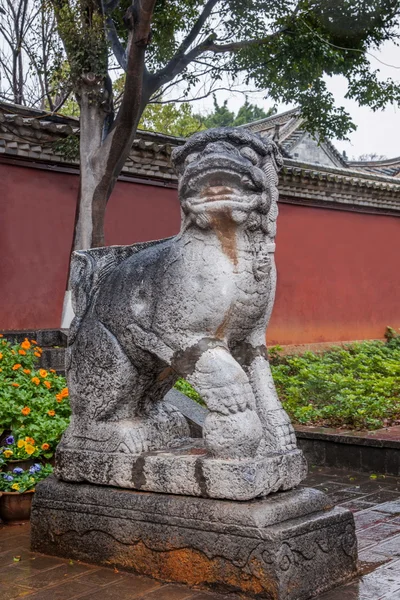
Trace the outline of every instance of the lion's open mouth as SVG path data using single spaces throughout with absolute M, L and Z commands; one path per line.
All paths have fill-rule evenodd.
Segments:
M 263 191 L 264 186 L 263 175 L 261 171 L 250 168 L 245 162 L 233 160 L 218 156 L 213 157 L 209 156 L 207 158 L 191 164 L 187 168 L 181 182 L 181 196 L 192 203 L 219 202 L 230 201 L 234 197 L 238 198 Z

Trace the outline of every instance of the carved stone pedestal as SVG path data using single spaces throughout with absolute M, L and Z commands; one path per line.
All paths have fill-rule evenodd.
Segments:
M 248 502 L 239 502 L 133 491 L 104 486 L 62 482 L 51 477 L 38 485 L 32 509 L 32 550 L 133 571 L 165 581 L 173 581 L 224 592 L 240 592 L 259 598 L 271 600 L 305 600 L 348 579 L 356 573 L 357 549 L 353 516 L 348 510 L 332 507 L 328 498 L 321 492 L 308 488 L 273 494 L 269 497 Z

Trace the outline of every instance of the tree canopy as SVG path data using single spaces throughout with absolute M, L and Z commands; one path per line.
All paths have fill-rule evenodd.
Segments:
M 270 103 L 284 102 L 299 105 L 308 130 L 324 137 L 345 138 L 354 127 L 350 116 L 342 106 L 337 106 L 327 83 L 330 77 L 340 75 L 346 78 L 348 86 L 346 97 L 375 110 L 381 109 L 388 103 L 400 104 L 400 84 L 391 78 L 381 79 L 379 70 L 371 66 L 370 55 L 379 51 L 387 40 L 398 40 L 400 0 L 229 0 L 17 0 L 1 0 L 11 7 L 28 2 L 34 3 L 43 12 L 52 6 L 65 51 L 61 64 L 80 107 L 80 136 L 81 182 L 75 241 L 75 249 L 104 244 L 103 224 L 106 204 L 130 150 L 141 117 L 147 105 L 168 101 L 189 101 L 194 95 L 200 97 L 238 85 L 263 91 Z M 224 103 L 212 122 L 227 122 L 233 117 Z M 121 91 L 116 92 L 112 83 L 118 70 L 125 74 Z M 248 105 L 235 118 L 241 122 L 256 111 Z
M 224 101 L 222 105 L 219 105 L 215 94 L 213 100 L 214 106 L 214 110 L 204 114 L 194 112 L 193 104 L 187 102 L 179 103 L 154 104 L 152 103 L 148 104 L 139 123 L 139 129 L 148 130 L 181 137 L 188 137 L 193 134 L 204 129 L 216 127 L 235 126 L 241 125 L 265 118 L 275 113 L 275 109 L 270 109 L 266 111 L 262 108 L 250 103 L 247 98 L 236 114 L 228 109 L 228 100 Z

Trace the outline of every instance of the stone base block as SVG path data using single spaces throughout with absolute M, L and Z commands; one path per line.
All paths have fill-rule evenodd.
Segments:
M 348 510 L 332 507 L 330 501 L 322 492 L 307 488 L 278 493 L 250 502 L 236 502 L 141 492 L 84 484 L 62 482 L 52 476 L 38 485 L 32 508 L 32 550 L 50 554 L 132 571 L 168 582 L 179 582 L 225 593 L 234 592 L 271 600 L 306 600 L 356 575 L 357 547 L 353 516 Z
M 214 459 L 208 456 L 201 440 L 196 440 L 184 447 L 149 452 L 138 455 L 119 453 L 96 452 L 85 450 L 65 448 L 61 444 L 57 451 L 55 475 L 66 482 L 85 482 L 160 493 L 176 494 L 233 500 L 248 500 L 280 490 L 287 490 L 297 486 L 307 475 L 307 465 L 303 453 L 298 449 L 278 454 L 271 454 L 261 458 L 238 460 Z

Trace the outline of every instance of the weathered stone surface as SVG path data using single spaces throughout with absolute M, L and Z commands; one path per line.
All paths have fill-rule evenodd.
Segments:
M 71 326 L 66 363 L 73 419 L 58 448 L 55 474 L 61 479 L 167 492 L 243 500 L 294 487 L 306 476 L 306 462 L 298 449 L 292 425 L 278 398 L 271 375 L 265 344 L 265 333 L 273 305 L 276 283 L 274 257 L 277 210 L 277 172 L 282 160 L 274 143 L 241 129 L 226 128 L 206 131 L 192 137 L 184 146 L 174 149 L 173 158 L 179 177 L 179 194 L 182 210 L 181 233 L 171 239 L 125 247 L 103 248 L 75 253 L 71 272 L 73 304 L 76 316 Z M 200 393 L 210 409 L 203 426 L 204 445 L 198 449 L 184 416 L 163 398 L 179 376 L 185 377 Z
M 270 600 L 304 600 L 349 578 L 356 573 L 356 542 L 353 516 L 349 511 L 332 507 L 330 500 L 321 492 L 308 488 L 279 493 L 249 502 L 233 502 L 191 497 L 138 492 L 84 484 L 67 484 L 52 477 L 37 486 L 32 513 L 32 549 L 41 552 L 130 570 L 166 581 L 175 581 L 217 590 L 241 592 Z

